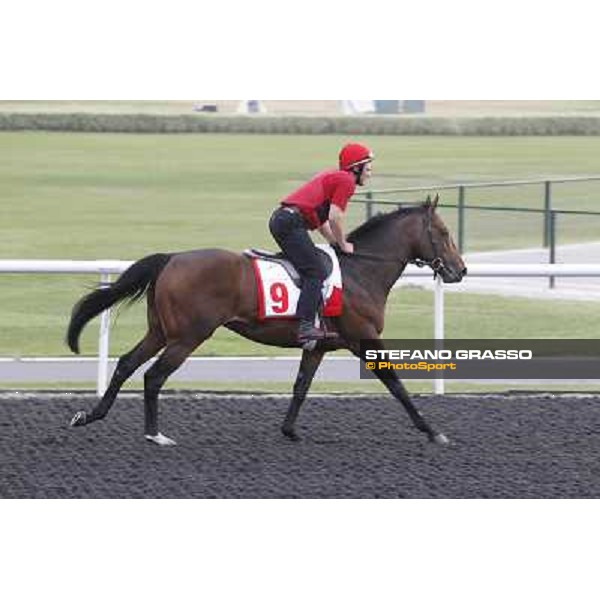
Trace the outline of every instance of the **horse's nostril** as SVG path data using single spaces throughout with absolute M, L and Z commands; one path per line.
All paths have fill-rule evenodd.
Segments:
M 463 276 L 467 275 L 467 267 L 464 267 L 461 272 L 462 277 Z

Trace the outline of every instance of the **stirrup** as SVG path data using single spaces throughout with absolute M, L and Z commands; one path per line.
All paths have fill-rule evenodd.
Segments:
M 312 340 L 318 341 L 332 339 L 338 339 L 339 335 L 335 332 L 327 331 L 313 327 L 312 329 L 304 332 L 303 333 L 299 332 L 298 335 L 298 341 L 301 343 Z

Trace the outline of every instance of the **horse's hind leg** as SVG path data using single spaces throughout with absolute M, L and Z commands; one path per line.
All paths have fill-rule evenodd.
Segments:
M 168 345 L 156 362 L 146 372 L 144 378 L 144 400 L 145 422 L 145 438 L 160 445 L 174 445 L 175 441 L 158 432 L 158 399 L 160 390 L 170 375 L 176 371 L 197 346 L 209 336 L 203 337 L 199 340 L 189 341 L 180 340 Z
M 293 397 L 281 429 L 282 433 L 291 440 L 298 441 L 300 438 L 295 431 L 295 423 L 302 405 L 305 399 L 316 372 L 322 361 L 324 354 L 322 350 L 317 349 L 313 351 L 303 351 L 301 363 L 293 389 Z
M 103 419 L 107 414 L 112 406 L 123 383 L 145 362 L 157 353 L 164 345 L 164 340 L 161 333 L 156 330 L 150 330 L 147 334 L 131 351 L 120 357 L 108 387 L 102 398 L 89 414 L 84 411 L 77 412 L 69 423 L 73 426 L 81 426 L 86 425 L 94 421 Z

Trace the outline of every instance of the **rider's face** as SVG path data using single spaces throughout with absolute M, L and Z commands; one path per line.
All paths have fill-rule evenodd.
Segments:
M 361 175 L 359 181 L 359 185 L 365 185 L 366 182 L 370 179 L 372 172 L 372 163 L 368 161 L 363 167 Z

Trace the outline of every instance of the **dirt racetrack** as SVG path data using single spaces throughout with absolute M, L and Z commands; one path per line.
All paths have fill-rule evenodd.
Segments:
M 289 398 L 270 395 L 215 394 L 168 391 L 161 400 L 161 431 L 179 442 L 175 447 L 158 447 L 143 440 L 143 411 L 140 393 L 123 393 L 105 421 L 72 430 L 67 424 L 74 411 L 91 407 L 95 400 L 91 393 L 5 392 L 0 395 L 0 498 L 516 498 L 600 497 L 600 396 L 588 394 L 449 395 L 440 399 L 430 396 L 414 396 L 418 408 L 454 442 L 449 448 L 432 445 L 410 425 L 403 408 L 388 396 L 313 396 L 308 399 L 298 422 L 302 441 L 293 444 L 278 432 Z

